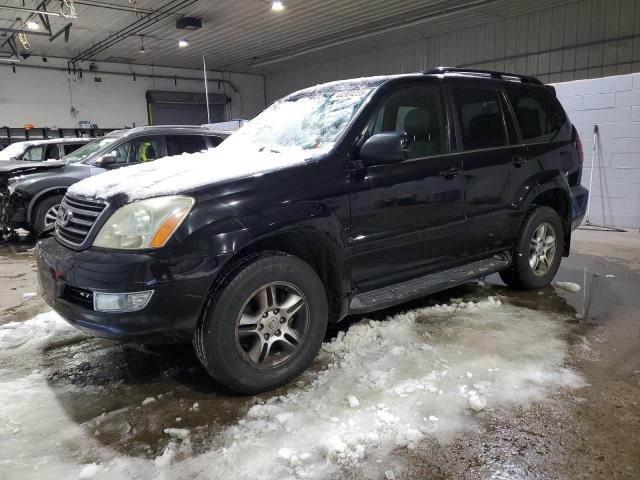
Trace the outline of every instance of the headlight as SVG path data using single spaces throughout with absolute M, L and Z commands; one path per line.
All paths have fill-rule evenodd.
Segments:
M 165 196 L 139 201 L 123 206 L 110 216 L 99 232 L 93 243 L 97 247 L 130 250 L 156 248 L 164 246 L 189 213 L 195 202 L 193 198 L 181 196 Z

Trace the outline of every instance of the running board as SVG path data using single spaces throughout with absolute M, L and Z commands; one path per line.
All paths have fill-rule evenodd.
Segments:
M 462 266 L 410 280 L 379 289 L 356 294 L 350 301 L 350 313 L 361 313 L 389 307 L 417 298 L 462 284 L 472 279 L 488 275 L 506 269 L 511 265 L 512 257 L 509 252 L 503 252 L 490 258 L 478 261 Z

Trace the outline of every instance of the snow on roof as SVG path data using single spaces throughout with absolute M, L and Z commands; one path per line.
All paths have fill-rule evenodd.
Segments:
M 399 74 L 395 75 L 388 75 L 365 77 L 334 81 L 320 84 L 297 91 L 284 98 L 295 97 L 301 95 L 307 95 L 328 90 L 356 89 L 361 88 L 373 88 L 380 85 L 389 80 L 405 77 L 422 76 L 421 74 Z
M 18 144 L 26 146 L 32 146 L 52 144 L 65 143 L 83 142 L 87 142 L 94 140 L 94 138 L 84 137 L 86 138 L 73 137 L 57 138 L 37 140 L 32 140 L 20 142 L 15 142 L 11 144 Z

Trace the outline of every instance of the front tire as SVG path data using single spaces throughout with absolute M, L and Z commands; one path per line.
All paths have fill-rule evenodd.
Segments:
M 58 210 L 63 198 L 63 195 L 54 195 L 41 200 L 36 207 L 32 225 L 33 233 L 38 237 L 46 230 L 48 230 L 54 227 Z
M 550 284 L 558 271 L 564 249 L 564 237 L 561 219 L 555 210 L 547 207 L 540 207 L 531 213 L 525 220 L 521 236 L 514 250 L 513 263 L 510 269 L 500 272 L 501 278 L 508 286 L 525 290 L 540 289 Z
M 211 376 L 232 390 L 244 394 L 253 394 L 273 389 L 287 383 L 302 373 L 311 363 L 321 347 L 328 321 L 328 309 L 327 296 L 322 281 L 311 266 L 299 258 L 279 252 L 266 252 L 243 262 L 230 271 L 217 289 L 196 331 L 194 345 L 200 361 Z

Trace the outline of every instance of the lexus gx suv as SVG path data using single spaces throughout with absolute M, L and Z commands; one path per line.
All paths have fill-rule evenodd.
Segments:
M 442 68 L 419 74 L 377 77 L 328 83 L 291 94 L 271 105 L 214 150 L 185 156 L 179 163 L 169 158 L 103 173 L 70 186 L 58 211 L 54 237 L 39 241 L 36 248 L 39 280 L 45 300 L 72 325 L 96 336 L 130 342 L 191 341 L 204 368 L 218 381 L 243 394 L 265 391 L 289 382 L 307 368 L 318 352 L 328 325 L 348 316 L 383 309 L 499 271 L 506 285 L 520 289 L 538 289 L 552 282 L 563 256 L 568 256 L 572 232 L 584 217 L 589 192 L 580 185 L 583 156 L 580 137 L 555 96 L 554 89 L 531 77 L 487 71 Z

